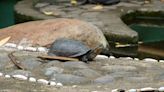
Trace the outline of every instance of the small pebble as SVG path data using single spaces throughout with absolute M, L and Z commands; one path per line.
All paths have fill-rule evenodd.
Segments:
M 13 78 L 21 80 L 27 80 L 28 78 L 26 76 L 22 75 L 12 75 Z
M 11 76 L 9 75 L 5 75 L 5 78 L 11 78 Z
M 58 85 L 55 83 L 57 82 L 52 81 L 51 82 L 50 80 L 49 85 L 54 86 Z
M 115 57 L 113 56 L 108 57 L 111 59 L 115 59 Z
M 38 79 L 37 82 L 39 83 L 46 84 L 46 85 L 50 82 L 44 79 Z
M 139 58 L 134 58 L 134 60 L 139 61 Z
M 159 92 L 164 92 L 164 87 L 161 87 L 159 88 L 158 89 Z
M 36 82 L 37 81 L 34 77 L 30 77 L 29 80 L 31 82 Z
M 131 60 L 133 60 L 133 58 L 129 57 L 124 57 L 124 59 Z
M 38 46 L 37 51 L 42 52 L 47 52 L 48 51 L 47 48 L 43 47 L 39 47 Z
M 76 85 L 71 86 L 74 88 L 75 88 L 78 86 Z
M 97 88 L 101 88 L 103 86 L 97 86 Z
M 125 90 L 121 89 L 114 89 L 110 92 L 125 92 Z
M 141 88 L 140 91 L 143 92 L 151 91 L 155 91 L 156 89 L 151 87 L 147 87 L 145 88 Z
M 23 50 L 25 48 L 22 46 L 17 46 L 18 51 L 19 50 Z
M 0 77 L 3 76 L 3 73 L 0 72 Z
M 98 55 L 94 58 L 97 59 L 108 59 L 108 56 L 102 55 Z
M 143 61 L 150 62 L 158 62 L 158 60 L 151 58 L 146 58 L 142 60 L 145 60 Z
M 57 83 L 56 86 L 58 87 L 62 87 L 64 85 L 61 83 Z
M 159 60 L 159 62 L 164 63 L 164 60 Z
M 128 10 L 127 13 L 133 13 L 135 11 L 133 10 Z
M 16 48 L 18 46 L 16 44 L 12 43 L 7 43 L 3 46 L 7 47 Z
M 124 9 L 119 10 L 122 12 L 124 12 Z
M 35 51 L 33 52 L 37 51 L 37 49 L 33 47 L 27 47 L 23 49 L 29 51 Z
M 137 89 L 131 89 L 129 90 L 127 91 L 129 92 L 137 92 Z

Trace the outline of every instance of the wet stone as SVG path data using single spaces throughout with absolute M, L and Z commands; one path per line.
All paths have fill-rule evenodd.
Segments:
M 44 73 L 46 76 L 51 76 L 53 74 L 57 74 L 62 73 L 64 69 L 57 67 L 48 67 L 50 68 L 45 68 Z
M 90 81 L 86 78 L 74 75 L 68 74 L 54 74 L 53 77 L 52 75 L 50 80 L 60 82 L 63 84 L 70 84 L 68 85 L 75 84 L 81 84 L 89 82 Z
M 15 70 L 7 74 L 12 75 L 23 75 L 27 77 L 32 76 L 32 73 L 30 71 L 20 70 Z
M 67 62 L 63 63 L 63 66 L 66 68 L 77 68 L 81 69 L 88 68 L 87 64 L 83 62 L 79 61 L 73 61 L 71 62 Z
M 32 58 L 27 58 L 23 61 L 21 62 L 22 66 L 24 66 L 25 69 L 30 69 L 31 70 L 39 66 L 40 64 L 41 66 L 41 62 L 37 60 L 39 59 L 35 58 L 30 57 Z
M 108 84 L 113 83 L 115 79 L 114 78 L 114 77 L 110 75 L 106 75 L 101 77 L 100 77 L 94 80 L 94 83 L 101 84 Z
M 74 71 L 73 74 L 76 75 L 89 78 L 95 78 L 101 76 L 101 74 L 94 70 L 90 69 L 81 69 Z
M 108 66 L 104 66 L 100 68 L 103 70 L 112 72 L 123 71 L 136 71 L 138 69 L 136 67 L 132 66 L 128 66 L 114 65 L 110 66 L 112 65 Z

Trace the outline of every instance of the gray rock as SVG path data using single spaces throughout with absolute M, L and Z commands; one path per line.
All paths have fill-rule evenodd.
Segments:
M 124 78 L 125 81 L 132 82 L 136 82 L 134 83 L 141 82 L 139 83 L 144 82 L 150 82 L 151 80 L 149 78 L 145 77 L 140 76 L 142 77 L 128 77 Z
M 33 76 L 31 72 L 30 71 L 20 70 L 15 70 L 7 74 L 12 75 L 23 75 L 27 77 L 32 76 Z
M 109 66 L 104 66 L 100 69 L 107 71 L 113 72 L 126 71 L 136 71 L 138 69 L 134 66 L 127 66 L 115 65 L 111 65 Z
M 37 67 L 42 63 L 40 62 L 39 62 L 37 58 L 31 58 L 33 57 L 29 58 L 23 59 L 25 60 L 21 62 L 22 66 L 23 66 L 27 69 L 30 69 L 31 70 Z
M 100 77 L 94 80 L 94 83 L 102 84 L 106 84 L 113 83 L 115 79 L 113 79 L 115 78 L 110 75 L 106 75 L 101 77 Z
M 7 56 L 8 55 L 6 55 L 1 56 L 0 54 L 0 70 L 4 69 L 7 64 L 8 64 L 10 60 Z
M 132 72 L 120 71 L 121 72 L 116 72 L 110 73 L 110 75 L 116 78 L 131 77 L 136 76 L 137 76 L 137 73 L 136 72 Z M 138 74 L 138 76 L 139 76 L 139 75 Z
M 66 68 L 80 68 L 81 69 L 88 68 L 87 64 L 83 62 L 79 61 L 73 61 L 71 62 L 67 62 L 63 63 L 63 66 Z
M 94 78 L 101 76 L 101 74 L 96 71 L 95 71 L 91 69 L 81 69 L 74 71 L 73 74 L 84 77 L 91 78 L 91 79 Z
M 90 81 L 86 78 L 73 75 L 69 74 L 54 74 L 51 78 L 50 80 L 60 82 L 64 84 L 70 84 L 68 85 L 73 84 L 82 84 Z
M 57 67 L 52 67 L 48 68 L 45 68 L 44 73 L 46 76 L 51 76 L 53 74 L 57 74 L 62 73 L 64 69 Z

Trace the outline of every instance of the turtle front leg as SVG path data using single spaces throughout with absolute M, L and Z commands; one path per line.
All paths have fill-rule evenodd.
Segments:
M 88 57 L 89 56 L 85 55 L 81 57 L 80 56 L 80 60 L 86 63 L 89 63 Z

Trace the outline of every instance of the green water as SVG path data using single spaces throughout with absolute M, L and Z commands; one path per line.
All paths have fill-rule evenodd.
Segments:
M 2 28 L 13 25 L 15 23 L 14 20 L 14 4 L 19 0 L 0 0 L 0 28 Z
M 131 24 L 130 27 L 137 32 L 138 32 L 139 36 L 139 40 L 145 43 L 153 42 L 164 41 L 164 26 L 150 26 L 146 25 L 148 26 L 137 24 Z

